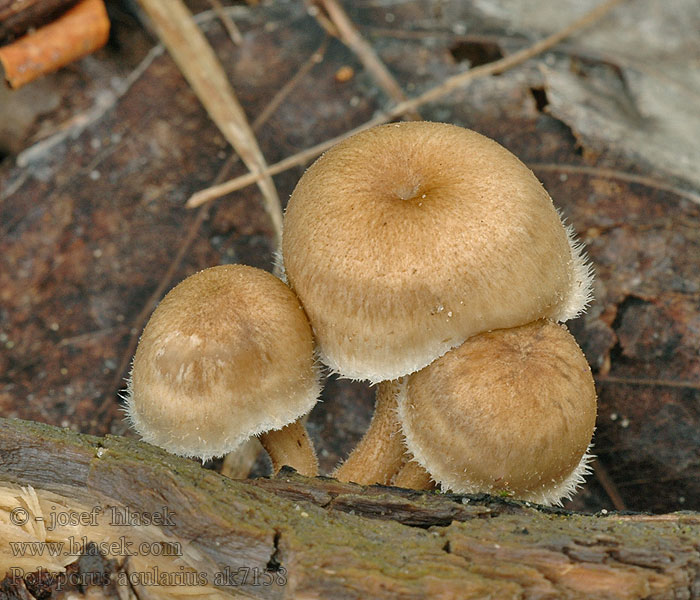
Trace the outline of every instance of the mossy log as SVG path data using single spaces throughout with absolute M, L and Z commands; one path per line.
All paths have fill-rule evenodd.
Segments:
M 71 529 L 53 528 L 53 539 L 70 534 L 96 543 L 111 561 L 111 588 L 123 582 L 136 597 L 166 597 L 197 593 L 207 597 L 306 598 L 442 598 L 700 598 L 700 514 L 687 512 L 658 515 L 612 513 L 585 515 L 487 496 L 455 495 L 376 486 L 364 487 L 324 478 L 307 479 L 285 469 L 274 479 L 232 480 L 144 443 L 116 436 L 96 437 L 27 421 L 0 419 L 0 489 L 6 490 L 0 511 L 0 560 L 19 560 L 12 532 L 32 535 L 49 541 L 52 532 L 36 529 L 37 515 L 48 530 L 52 521 L 70 514 L 84 521 Z M 26 583 L 17 572 L 0 586 L 8 598 Z M 160 588 L 133 576 L 157 569 L 156 579 L 170 572 L 171 576 Z M 17 523 L 12 505 L 13 497 L 29 523 Z M 131 523 L 115 522 L 114 515 L 128 515 Z M 148 541 L 151 552 L 138 553 L 142 541 Z M 153 552 L 155 547 L 177 549 L 175 553 Z M 121 540 L 121 546 L 107 546 L 104 541 Z M 107 582 L 103 582 L 103 595 L 109 598 Z M 99 523 L 88 515 L 100 514 Z

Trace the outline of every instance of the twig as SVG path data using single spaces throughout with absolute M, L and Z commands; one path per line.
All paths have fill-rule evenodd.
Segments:
M 61 347 L 78 345 L 87 342 L 91 342 L 98 338 L 106 335 L 115 336 L 121 335 L 126 329 L 126 325 L 121 325 L 92 331 L 72 336 L 61 339 L 58 345 L 59 349 Z
M 359 132 L 374 126 L 385 123 L 409 111 L 414 110 L 427 103 L 437 100 L 477 78 L 498 74 L 519 65 L 551 48 L 567 37 L 588 26 L 600 18 L 623 0 L 608 0 L 563 29 L 526 48 L 506 57 L 490 63 L 478 66 L 468 71 L 452 76 L 439 85 L 413 99 L 401 102 L 385 113 L 381 113 L 365 123 L 342 135 L 318 144 L 272 165 L 261 173 L 252 173 L 232 179 L 225 183 L 202 190 L 194 194 L 185 205 L 191 208 L 199 206 L 208 201 L 257 182 L 261 177 L 275 175 L 293 167 L 301 165 L 312 159 L 339 142 Z
M 597 480 L 614 506 L 615 510 L 622 511 L 628 510 L 627 509 L 626 505 L 619 492 L 615 483 L 601 463 L 600 460 L 596 460 L 593 466 L 594 471 L 594 475 Z
M 250 171 L 261 175 L 257 181 L 263 195 L 265 208 L 273 224 L 277 245 L 281 239 L 282 217 L 281 205 L 271 176 L 265 173 L 266 162 L 244 112 L 213 50 L 182 0 L 138 0 L 153 21 L 159 36 L 211 117 L 225 137 L 234 148 Z
M 536 171 L 553 172 L 559 172 L 588 175 L 608 179 L 615 179 L 669 192 L 700 205 L 700 195 L 690 190 L 677 187 L 651 177 L 610 169 L 591 166 L 572 165 L 551 163 L 528 163 L 529 167 Z
M 603 383 L 613 383 L 638 386 L 663 387 L 668 387 L 684 389 L 700 390 L 700 382 L 686 381 L 679 381 L 664 379 L 640 378 L 613 376 L 608 375 L 596 377 L 596 381 Z
M 362 125 L 336 137 L 332 138 L 271 165 L 264 173 L 274 175 L 305 163 L 319 155 L 331 147 L 355 134 L 377 125 L 388 122 L 385 114 L 380 114 Z M 207 202 L 252 184 L 258 180 L 260 174 L 248 173 L 248 174 L 232 179 L 224 183 L 210 187 L 193 194 L 186 204 L 187 208 L 195 208 Z
M 673 512 L 675 513 L 663 514 L 621 514 L 614 517 L 616 521 L 623 521 L 643 523 L 650 523 L 655 522 L 659 523 L 664 522 L 670 522 L 674 523 L 679 521 L 685 524 L 695 524 L 700 525 L 700 515 L 689 513 L 691 512 L 683 513 Z
M 304 77 L 318 64 L 323 61 L 328 45 L 328 37 L 324 35 L 324 38 L 320 45 L 302 65 L 294 75 L 278 91 L 272 99 L 254 121 L 253 128 L 255 131 L 274 114 L 281 104 Z
M 33 162 L 41 160 L 51 155 L 54 148 L 69 138 L 75 139 L 86 129 L 102 117 L 117 104 L 146 71 L 157 57 L 163 53 L 163 46 L 159 45 L 151 49 L 134 70 L 127 76 L 116 84 L 114 91 L 105 90 L 99 95 L 93 107 L 84 113 L 80 113 L 64 122 L 58 127 L 56 132 L 37 142 L 19 154 L 17 158 L 17 165 L 22 168 L 29 166 Z M 10 195 L 4 192 L 0 199 L 4 199 Z M 32 171 L 24 171 L 28 174 Z
M 320 0 L 323 6 L 335 28 L 341 41 L 353 51 L 363 65 L 372 76 L 381 89 L 385 91 L 394 102 L 399 103 L 407 99 L 398 82 L 378 56 L 374 49 L 359 32 L 343 8 L 337 0 Z M 411 119 L 418 120 L 423 119 L 416 109 L 405 112 Z M 317 20 L 321 13 L 316 16 Z
M 167 288 L 193 242 L 198 231 L 206 216 L 208 207 L 203 206 L 188 229 L 187 235 L 157 287 L 148 299 L 131 325 L 132 334 L 119 366 L 109 389 L 120 389 L 127 368 L 136 348 L 139 336 L 147 319 Z M 279 90 L 253 123 L 253 130 L 256 131 L 263 125 L 299 82 L 312 68 L 322 60 L 326 50 L 328 41 L 327 36 L 315 51 L 305 62 L 294 76 Z M 239 160 L 239 155 L 233 154 L 225 162 L 214 180 L 218 182 L 222 181 Z M 117 414 L 118 405 L 112 403 L 99 415 L 104 419 L 111 413 Z
M 83 0 L 54 21 L 24 36 L 10 44 L 0 47 L 0 60 L 8 84 L 15 89 L 20 87 L 47 73 L 52 72 L 99 49 L 107 42 L 110 24 L 103 0 Z
M 557 45 L 561 41 L 598 20 L 615 6 L 626 0 L 607 0 L 580 18 L 561 30 L 524 49 L 496 61 L 478 66 L 465 72 L 449 78 L 442 84 L 430 90 L 415 98 L 397 106 L 391 111 L 392 119 L 396 111 L 402 112 L 439 99 L 478 77 L 498 74 L 517 66 Z
M 159 283 L 144 305 L 132 324 L 132 333 L 109 389 L 120 389 L 124 376 L 136 348 L 140 334 L 144 324 L 169 285 L 174 275 L 195 239 L 198 232 L 208 213 L 208 206 L 202 206 L 188 228 L 187 233 L 179 249 Z M 96 422 L 107 422 L 109 417 L 116 415 L 119 409 L 119 404 L 113 403 L 104 403 L 96 418 Z
M 238 46 L 243 42 L 242 34 L 229 14 L 225 11 L 223 6 L 219 0 L 209 0 L 209 2 L 217 16 L 222 23 L 233 43 Z
M 330 19 L 325 12 L 322 12 L 318 5 L 313 2 L 313 0 L 306 0 L 308 15 L 314 18 L 327 34 L 333 37 L 339 38 L 340 34 L 334 23 Z

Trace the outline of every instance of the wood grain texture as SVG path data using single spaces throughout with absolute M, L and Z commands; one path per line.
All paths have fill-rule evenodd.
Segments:
M 196 567 L 211 583 L 217 572 L 249 568 L 265 573 L 284 573 L 283 583 L 266 586 L 251 584 L 224 590 L 260 598 L 480 598 L 489 595 L 500 598 L 694 598 L 700 593 L 700 514 L 687 512 L 660 516 L 624 514 L 586 515 L 483 496 L 464 496 L 419 492 L 379 486 L 366 488 L 325 478 L 308 479 L 286 469 L 274 480 L 233 481 L 143 443 L 115 436 L 99 438 L 22 420 L 0 420 L 0 483 L 31 486 L 39 493 L 55 493 L 82 506 L 97 505 L 127 507 L 135 514 L 162 512 L 165 506 L 176 518 L 168 530 L 169 539 L 188 545 L 186 557 L 197 556 Z M 133 528 L 133 536 L 147 534 L 145 528 Z

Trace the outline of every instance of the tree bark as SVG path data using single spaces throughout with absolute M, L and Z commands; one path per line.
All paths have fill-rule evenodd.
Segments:
M 383 486 L 364 487 L 323 477 L 305 478 L 285 468 L 276 478 L 236 481 L 202 468 L 198 463 L 170 455 L 146 443 L 115 436 L 100 438 L 27 421 L 0 419 L 0 491 L 16 489 L 17 498 L 35 493 L 39 503 L 23 502 L 33 519 L 43 505 L 43 518 L 51 520 L 51 511 L 84 515 L 98 505 L 106 518 L 110 510 L 131 515 L 132 525 L 125 528 L 111 522 L 87 525 L 83 529 L 89 540 L 102 543 L 106 536 L 181 549 L 172 557 L 113 552 L 114 575 L 144 573 L 158 566 L 160 573 L 186 570 L 200 577 L 187 583 L 220 596 L 243 594 L 255 598 L 522 598 L 700 598 L 700 514 L 688 512 L 654 515 L 612 513 L 588 515 L 490 497 L 421 492 Z M 0 502 L 0 524 L 8 522 L 11 501 Z M 147 525 L 143 516 L 165 514 L 171 519 Z M 169 588 L 166 598 L 188 591 L 182 582 Z M 20 576 L 4 581 L 5 588 L 26 585 Z M 0 537 L 0 560 L 10 541 Z M 148 597 L 159 597 L 160 587 L 148 587 Z M 129 581 L 132 591 L 139 597 L 140 582 Z
M 101 48 L 108 40 L 110 24 L 109 18 L 103 0 L 82 0 L 53 21 L 9 44 L 0 47 L 0 62 L 5 80 L 11 88 L 16 89 L 34 80 L 43 75 L 57 70 Z
M 33 28 L 38 28 L 46 24 L 75 4 L 79 0 L 0 0 L 0 44 L 11 42 Z

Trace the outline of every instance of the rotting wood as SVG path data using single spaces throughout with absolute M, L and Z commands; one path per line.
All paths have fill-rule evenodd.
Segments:
M 0 47 L 0 63 L 4 71 L 4 76 L 9 86 L 16 89 L 36 79 L 42 75 L 52 72 L 99 49 L 107 42 L 110 24 L 103 0 L 82 0 L 54 21 L 36 30 L 5 46 Z
M 202 468 L 195 462 L 175 457 L 147 444 L 115 436 L 100 438 L 27 421 L 1 419 L 0 424 L 0 488 L 31 486 L 39 499 L 63 509 L 90 510 L 96 506 L 127 509 L 134 515 L 170 513 L 171 523 L 161 526 L 114 528 L 113 535 L 184 548 L 176 557 L 129 556 L 132 572 L 158 566 L 161 572 L 177 572 L 182 565 L 211 585 L 220 573 L 242 573 L 241 568 L 261 575 L 256 585 L 251 578 L 243 585 L 220 586 L 220 592 L 263 598 L 476 598 L 480 597 L 577 598 L 692 598 L 700 595 L 700 514 L 684 512 L 666 515 L 580 514 L 491 497 L 418 492 L 382 486 L 363 487 L 326 478 L 307 479 L 287 470 L 274 479 L 234 481 Z M 193 591 L 175 586 L 170 596 Z M 261 585 L 263 577 L 272 584 Z
M 41 27 L 57 17 L 66 10 L 76 4 L 79 0 L 0 0 L 0 44 L 11 42 L 31 29 Z

